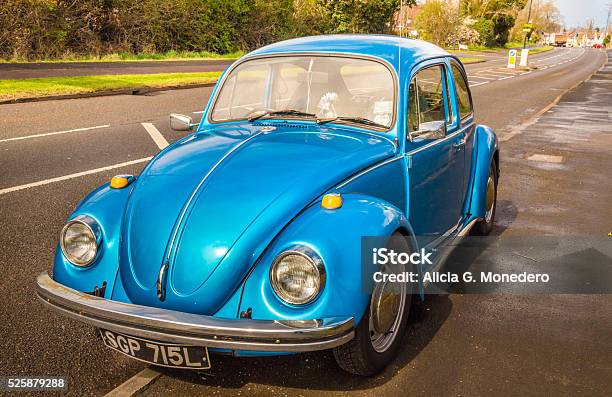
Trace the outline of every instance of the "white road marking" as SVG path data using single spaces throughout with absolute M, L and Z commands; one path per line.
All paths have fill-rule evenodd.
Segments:
M 496 78 L 492 77 L 488 77 L 477 75 L 479 74 L 475 74 L 473 75 L 472 76 L 472 77 L 480 79 L 491 80 L 496 80 Z
M 202 114 L 205 112 L 203 111 L 196 111 L 191 113 L 195 114 Z
M 141 123 L 141 124 L 149 134 L 155 143 L 156 143 L 160 150 L 163 149 L 169 145 L 167 141 L 155 126 L 151 123 Z
M 146 368 L 140 372 L 132 377 L 122 384 L 105 395 L 105 397 L 128 397 L 132 396 L 140 391 L 149 384 L 156 379 L 161 375 L 161 373 L 150 368 Z
M 490 82 L 486 81 L 484 82 L 480 82 L 472 84 L 470 84 L 470 87 L 475 87 L 481 85 L 487 84 Z
M 3 139 L 0 140 L 0 143 L 12 141 L 28 139 L 42 137 L 57 135 L 75 132 L 87 131 L 92 130 L 106 128 L 110 127 L 110 125 L 102 125 L 98 126 L 74 129 L 62 131 L 38 134 L 18 137 Z
M 487 71 L 479 72 L 480 73 L 482 73 L 496 77 L 502 77 L 507 75 L 506 73 L 494 72 Z
M 499 80 L 503 80 L 510 79 L 516 77 L 513 75 L 511 76 L 509 76 L 498 79 Z
M 31 183 L 5 188 L 0 190 L 0 195 L 1 195 L 21 190 L 45 185 L 53 183 L 76 178 L 109 170 L 123 167 L 148 161 L 152 159 L 152 157 L 147 157 L 126 162 L 103 167 L 62 176 Z

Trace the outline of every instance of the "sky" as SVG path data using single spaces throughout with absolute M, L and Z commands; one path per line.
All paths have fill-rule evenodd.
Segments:
M 587 19 L 592 18 L 594 19 L 594 26 L 604 29 L 605 27 L 608 8 L 607 4 L 612 4 L 612 0 L 555 0 L 562 16 L 564 17 L 565 23 L 568 28 L 578 26 L 585 25 Z M 531 0 L 536 2 L 539 0 Z

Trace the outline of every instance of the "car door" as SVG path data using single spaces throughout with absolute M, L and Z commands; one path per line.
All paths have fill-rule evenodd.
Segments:
M 455 98 L 454 106 L 459 119 L 458 126 L 461 130 L 462 138 L 465 142 L 464 149 L 464 181 L 463 188 L 461 192 L 464 209 L 469 204 L 468 187 L 470 183 L 470 178 L 473 173 L 472 168 L 475 164 L 472 164 L 473 154 L 475 125 L 472 100 L 467 77 L 463 68 L 456 60 L 450 60 L 450 74 L 449 85 L 451 93 L 451 97 Z
M 458 128 L 459 122 L 454 109 L 455 97 L 451 101 L 448 80 L 447 66 L 443 61 L 422 67 L 413 77 L 408 88 L 408 112 L 406 152 L 408 171 L 408 197 L 409 201 L 408 216 L 415 233 L 421 244 L 429 245 L 438 241 L 453 232 L 458 226 L 462 212 L 464 181 L 464 133 Z

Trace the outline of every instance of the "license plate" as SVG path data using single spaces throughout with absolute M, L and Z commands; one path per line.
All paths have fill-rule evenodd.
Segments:
M 189 346 L 167 343 L 153 341 L 125 335 L 106 330 L 99 330 L 105 346 L 136 359 L 149 363 L 161 366 L 176 368 L 191 369 L 207 369 L 211 367 L 207 347 Z

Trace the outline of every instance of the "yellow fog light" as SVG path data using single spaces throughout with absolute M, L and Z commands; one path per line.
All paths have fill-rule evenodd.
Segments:
M 131 175 L 117 175 L 112 178 L 110 183 L 110 187 L 115 189 L 119 189 L 124 188 L 130 184 L 133 180 L 135 178 Z
M 324 195 L 321 203 L 321 207 L 327 209 L 336 209 L 341 207 L 343 203 L 343 200 L 341 194 L 335 193 L 332 193 Z

